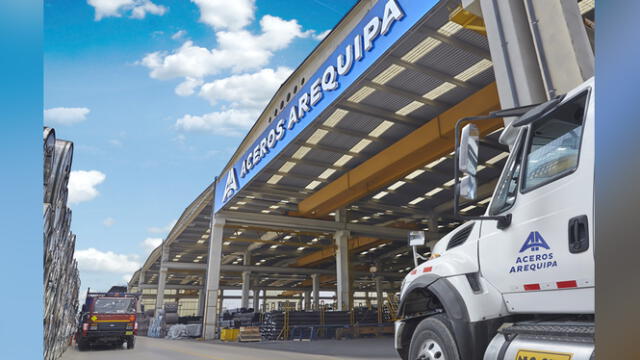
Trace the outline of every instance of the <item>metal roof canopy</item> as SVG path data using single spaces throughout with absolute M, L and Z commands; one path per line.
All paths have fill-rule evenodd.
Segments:
M 252 250 L 251 261 L 254 267 L 272 267 L 259 286 L 267 286 L 280 279 L 289 284 L 301 283 L 307 277 L 291 280 L 291 274 L 280 274 L 277 269 L 292 264 L 297 259 L 321 249 L 333 246 L 333 233 L 336 225 L 327 220 L 318 220 L 317 226 L 306 228 L 287 213 L 298 209 L 298 203 L 340 176 L 354 168 L 493 81 L 493 76 L 486 37 L 448 21 L 448 6 L 456 1 L 440 1 L 366 70 L 274 158 L 220 210 L 228 219 L 224 232 L 223 265 L 242 264 L 245 251 Z M 353 233 L 372 236 L 371 229 L 379 228 L 377 234 L 383 242 L 367 248 L 352 259 L 357 270 L 365 272 L 373 261 L 381 262 L 383 271 L 402 275 L 411 264 L 405 243 L 396 241 L 405 230 L 387 230 L 389 225 L 416 228 L 427 228 L 427 217 L 435 217 L 438 229 L 431 229 L 430 239 L 439 239 L 439 234 L 459 224 L 451 215 L 451 193 L 452 164 L 451 155 L 417 169 L 399 184 L 389 184 L 383 196 L 377 190 L 349 205 L 349 226 Z M 212 184 L 187 208 L 163 243 L 170 246 L 169 262 L 204 264 L 207 260 L 214 188 Z M 467 209 L 469 214 L 481 213 L 504 161 L 505 148 L 497 143 L 497 132 L 487 137 L 489 146 L 482 149 L 480 160 L 484 167 L 479 175 L 479 181 L 484 192 L 475 207 Z M 182 271 L 172 270 L 167 280 L 168 285 L 200 285 L 204 283 L 201 272 L 186 269 Z M 157 284 L 161 247 L 153 251 L 143 266 L 146 273 L 145 284 Z M 223 267 L 222 286 L 237 285 L 242 280 Z M 323 273 L 336 267 L 332 259 L 315 266 Z M 136 287 L 139 271 L 133 275 L 130 285 Z

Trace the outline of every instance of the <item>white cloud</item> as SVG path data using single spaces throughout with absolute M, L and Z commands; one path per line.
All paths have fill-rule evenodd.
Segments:
M 103 225 L 107 227 L 110 227 L 114 225 L 116 220 L 111 217 L 107 217 L 107 218 L 103 220 Z
M 326 30 L 314 36 L 314 39 L 319 40 L 323 40 L 331 31 L 331 29 L 327 30 Z
M 175 90 L 176 94 L 180 96 L 187 96 L 191 95 L 195 92 L 195 88 L 203 84 L 203 80 L 189 77 L 187 77 L 184 81 L 177 86 Z
M 185 30 L 179 30 L 170 37 L 174 40 L 178 40 L 183 38 L 187 33 Z
M 181 130 L 188 131 L 195 131 L 208 132 L 219 135 L 236 137 L 241 136 L 248 130 L 259 115 L 261 111 L 253 109 L 229 109 L 201 115 L 201 116 L 188 114 L 177 120 L 176 127 Z
M 268 68 L 263 69 L 257 72 L 250 74 L 235 75 L 225 78 L 220 79 L 204 84 L 201 88 L 199 95 L 207 100 L 213 105 L 219 101 L 224 101 L 233 102 L 252 107 L 263 107 L 269 100 L 273 94 L 288 77 L 292 73 L 291 69 L 284 67 L 280 67 L 275 70 Z
M 167 225 L 163 227 L 150 227 L 146 230 L 151 233 L 158 234 L 163 234 L 167 233 L 174 227 L 178 220 L 174 220 Z
M 130 13 L 130 18 L 140 19 L 144 18 L 147 13 L 160 16 L 165 14 L 167 12 L 167 8 L 163 6 L 155 4 L 150 0 L 87 0 L 87 3 L 95 9 L 95 20 L 98 21 L 106 17 L 120 17 L 125 13 Z
M 126 283 L 128 283 L 131 278 L 133 274 L 131 273 L 127 273 L 129 274 L 126 274 L 122 276 L 122 280 Z
M 162 238 L 146 238 L 141 244 L 141 245 L 144 249 L 146 254 L 147 254 L 151 253 L 154 249 L 161 245 L 163 240 Z
M 68 200 L 69 202 L 74 204 L 91 200 L 100 194 L 99 193 L 96 186 L 102 183 L 106 179 L 106 175 L 100 171 L 94 170 L 86 171 L 81 170 L 77 171 L 72 171 L 70 175 L 68 186 L 69 193 Z
M 254 17 L 255 9 L 255 0 L 190 0 L 199 7 L 201 15 L 200 21 L 210 26 L 215 30 L 223 29 L 238 30 L 250 24 Z
M 218 74 L 222 71 L 229 70 L 236 73 L 248 70 L 259 69 L 268 63 L 275 51 L 286 48 L 294 39 L 310 36 L 311 32 L 302 30 L 296 19 L 287 21 L 277 17 L 265 15 L 260 22 L 262 32 L 256 35 L 246 30 L 232 31 L 220 31 L 216 33 L 218 47 L 213 49 L 197 46 L 191 41 L 184 42 L 182 46 L 170 53 L 160 51 L 147 54 L 139 63 L 149 69 L 151 78 L 163 80 L 177 78 L 186 78 L 201 79 L 206 76 Z
M 86 118 L 90 111 L 87 107 L 76 108 L 58 107 L 44 110 L 44 119 L 45 123 L 49 124 L 66 125 L 70 125 L 81 122 L 86 120 Z
M 76 251 L 75 256 L 78 262 L 78 266 L 81 272 L 93 272 L 120 273 L 124 274 L 134 272 L 140 267 L 139 258 L 137 255 L 132 255 L 118 254 L 111 251 L 104 252 L 90 247 L 89 249 Z

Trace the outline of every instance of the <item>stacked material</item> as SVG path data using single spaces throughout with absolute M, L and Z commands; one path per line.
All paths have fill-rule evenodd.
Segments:
M 243 308 L 237 309 L 227 310 L 221 314 L 220 325 L 223 328 L 238 328 L 242 326 L 250 326 L 259 325 L 260 321 L 259 313 L 253 311 L 253 309 L 248 309 Z
M 347 311 L 328 311 L 324 312 L 318 311 L 294 311 L 288 312 L 288 318 L 289 336 L 293 333 L 291 330 L 297 327 L 313 327 L 317 329 L 324 327 L 326 336 L 333 336 L 337 327 L 347 327 L 356 324 L 360 325 L 377 323 L 377 311 L 374 309 L 370 310 L 366 308 L 357 308 L 352 313 Z M 275 340 L 280 336 L 285 325 L 285 313 L 281 311 L 274 311 L 264 314 L 264 319 L 260 329 L 263 337 L 270 340 Z
M 179 320 L 178 309 L 179 307 L 177 302 L 172 302 L 174 303 L 166 303 L 164 304 L 165 316 L 165 322 L 167 330 L 170 325 L 178 324 Z
M 76 237 L 70 230 L 71 222 L 71 210 L 67 208 L 68 184 L 73 154 L 73 143 L 61 140 L 56 140 L 54 130 L 50 128 L 44 128 L 44 169 L 43 173 L 44 195 L 44 217 L 43 221 L 44 263 L 44 360 L 54 360 L 60 357 L 68 345 L 76 327 L 76 317 L 78 310 L 78 295 L 80 284 L 79 274 L 74 256 Z
M 189 325 L 181 324 L 176 324 L 170 326 L 167 332 L 166 339 L 172 339 L 174 340 L 188 338 L 195 338 L 201 336 L 201 324 L 187 324 Z

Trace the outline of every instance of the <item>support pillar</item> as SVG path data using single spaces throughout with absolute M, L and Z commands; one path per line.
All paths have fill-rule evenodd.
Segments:
M 262 291 L 263 303 L 262 308 L 263 306 L 263 312 L 267 312 L 268 311 L 267 296 L 267 289 L 263 289 Z
M 348 240 L 351 233 L 347 230 L 338 230 L 335 234 L 337 274 L 337 306 L 339 311 L 348 311 L 351 307 L 350 271 L 349 270 L 349 257 Z M 335 220 L 339 223 L 346 223 L 346 213 L 345 209 L 340 209 L 336 211 Z
M 203 339 L 210 340 L 217 338 L 218 316 L 219 308 L 218 303 L 218 296 L 220 273 L 221 269 L 223 232 L 225 221 L 223 217 L 212 215 L 207 269 L 206 290 L 205 311 L 203 321 Z
M 146 271 L 142 269 L 140 271 L 138 282 L 138 292 L 141 293 L 142 293 L 142 284 L 143 286 L 145 281 L 146 275 Z
M 251 281 L 251 271 L 242 271 L 242 289 L 241 308 L 249 308 L 249 296 Z M 249 251 L 245 251 L 243 262 L 245 266 L 251 266 L 251 254 Z
M 311 310 L 311 291 L 308 290 L 304 292 L 304 310 Z
M 197 316 L 202 316 L 204 315 L 205 305 L 206 291 L 204 288 L 199 290 L 198 301 L 198 305 Z
M 382 282 L 383 278 L 379 276 L 375 278 L 376 294 L 377 307 L 383 306 L 382 305 L 384 301 L 383 296 Z
M 157 293 L 156 298 L 156 317 L 158 313 L 157 310 L 162 309 L 164 304 L 164 295 L 167 276 L 168 269 L 167 264 L 169 260 L 169 253 L 170 247 L 163 242 L 162 247 L 160 268 L 158 280 Z
M 254 312 L 258 312 L 259 310 L 259 301 L 260 297 L 259 296 L 260 290 L 254 288 L 253 293 L 253 306 Z
M 319 305 L 319 299 L 320 279 L 320 275 L 318 274 L 313 274 L 311 275 L 312 281 L 313 304 L 313 309 L 315 310 L 319 310 L 320 306 Z

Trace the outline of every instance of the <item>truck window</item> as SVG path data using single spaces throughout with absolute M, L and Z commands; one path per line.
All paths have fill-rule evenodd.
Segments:
M 565 103 L 544 118 L 532 124 L 532 128 L 528 147 L 525 157 L 525 172 L 521 191 L 525 192 L 547 184 L 572 172 L 577 168 L 587 96 L 586 92 Z
M 95 302 L 93 311 L 96 313 L 111 314 L 116 314 L 135 313 L 135 304 L 132 298 L 98 298 Z
M 526 136 L 525 130 L 523 128 L 514 147 L 516 150 L 515 156 L 510 157 L 504 169 L 489 211 L 490 215 L 495 215 L 505 211 L 512 207 L 515 202 L 518 189 L 518 181 L 520 174 L 522 149 L 524 145 Z

